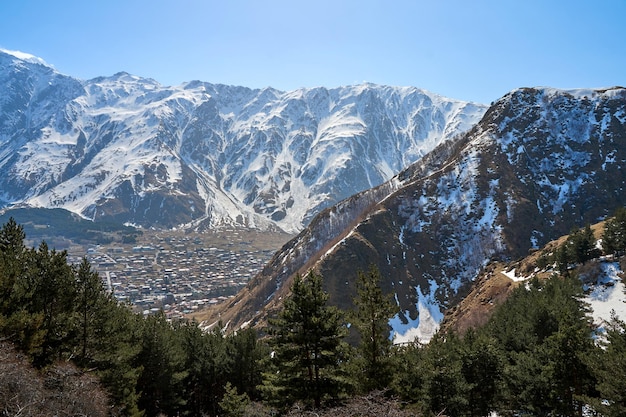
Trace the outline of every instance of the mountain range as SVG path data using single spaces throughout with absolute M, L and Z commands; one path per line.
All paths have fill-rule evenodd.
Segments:
M 626 88 L 615 87 L 603 90 L 558 90 L 547 88 L 522 88 L 511 92 L 492 104 L 481 120 L 467 133 L 442 143 L 431 152 L 386 183 L 358 194 L 321 213 L 299 235 L 284 246 L 264 269 L 237 296 L 204 318 L 209 325 L 218 318 L 236 328 L 249 325 L 261 327 L 268 316 L 275 314 L 289 290 L 293 277 L 314 268 L 322 275 L 332 303 L 346 309 L 352 308 L 357 272 L 376 264 L 384 278 L 380 285 L 384 291 L 393 295 L 401 311 L 390 321 L 397 341 L 428 340 L 438 328 L 444 314 L 467 295 L 480 272 L 496 259 L 505 262 L 517 259 L 578 227 L 604 219 L 626 203 Z
M 269 88 L 259 90 L 194 81 L 175 87 L 162 86 L 158 82 L 125 73 L 85 81 L 61 74 L 41 59 L 22 53 L 0 51 L 0 207 L 25 206 L 66 209 L 91 220 L 106 219 L 143 227 L 204 229 L 222 226 L 238 226 L 265 230 L 272 228 L 294 233 L 303 229 L 317 213 L 354 194 L 383 183 L 439 145 L 475 125 L 487 108 L 482 105 L 452 100 L 415 88 L 399 88 L 366 84 L 332 89 L 316 88 L 284 92 Z
M 148 228 L 216 229 L 223 226 L 281 230 L 298 235 L 286 243 L 238 295 L 201 316 L 208 326 L 220 320 L 231 328 L 262 325 L 280 309 L 294 277 L 314 268 L 321 273 L 332 304 L 350 309 L 358 271 L 376 265 L 384 278 L 380 286 L 395 299 L 400 311 L 391 321 L 396 341 L 428 340 L 439 327 L 445 313 L 459 304 L 493 261 L 506 262 L 517 259 L 576 228 L 602 220 L 626 203 L 626 90 L 622 88 L 564 90 L 520 87 L 488 106 L 448 99 L 413 87 L 390 87 L 367 84 L 332 89 L 318 88 L 283 92 L 268 88 L 259 90 L 194 81 L 173 87 L 125 73 L 83 81 L 61 74 L 37 57 L 0 51 L 0 207 L 63 208 L 91 220 L 105 219 Z

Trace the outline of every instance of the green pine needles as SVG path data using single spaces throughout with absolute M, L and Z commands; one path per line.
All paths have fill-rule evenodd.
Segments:
M 171 415 L 192 416 L 265 416 L 287 413 L 295 407 L 318 409 L 375 391 L 407 406 L 406 414 L 467 416 L 504 415 L 540 415 L 583 416 L 587 411 L 609 416 L 626 416 L 626 324 L 616 317 L 605 325 L 605 335 L 599 338 L 590 317 L 576 268 L 596 256 L 599 250 L 590 227 L 575 230 L 555 254 L 539 259 L 563 272 L 545 280 L 534 279 L 517 287 L 503 304 L 498 306 L 487 324 L 464 334 L 438 333 L 427 345 L 392 346 L 389 321 L 398 311 L 392 297 L 382 291 L 380 270 L 355 271 L 354 311 L 344 312 L 329 304 L 322 276 L 314 271 L 296 277 L 279 314 L 271 320 L 262 338 L 254 328 L 227 332 L 220 323 L 209 330 L 192 321 L 169 321 L 162 313 L 145 317 L 132 312 L 128 305 L 118 303 L 103 286 L 100 278 L 85 259 L 78 265 L 68 265 L 66 253 L 53 250 L 43 242 L 36 248 L 25 248 L 23 228 L 11 220 L 0 228 L 0 342 L 0 366 L 17 367 L 12 349 L 18 349 L 33 369 L 9 375 L 16 387 L 29 385 L 13 379 L 20 375 L 39 375 L 68 363 L 98 380 L 108 396 L 110 415 L 141 416 Z M 617 262 L 626 248 L 626 209 L 605 223 L 602 244 L 605 256 Z M 27 403 L 17 403 L 19 396 L 2 397 L 7 391 L 0 385 L 0 409 L 25 409 Z M 94 391 L 93 398 L 103 399 Z
M 347 331 L 342 313 L 335 307 L 327 305 L 328 295 L 323 289 L 321 276 L 312 271 L 306 277 L 296 276 L 293 283 L 291 296 L 284 303 L 284 308 L 278 318 L 271 320 L 268 332 L 271 338 L 269 343 L 273 351 L 270 371 L 265 373 L 263 388 L 268 398 L 275 404 L 289 405 L 299 400 L 311 407 L 319 408 L 324 400 L 338 399 L 344 392 L 345 378 L 342 372 L 342 364 L 346 359 L 346 346 L 343 340 Z

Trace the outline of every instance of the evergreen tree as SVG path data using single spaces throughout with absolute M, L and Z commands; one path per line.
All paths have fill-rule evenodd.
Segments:
M 137 385 L 142 365 L 136 362 L 141 348 L 141 340 L 142 318 L 131 311 L 128 305 L 120 304 L 105 288 L 98 274 L 92 268 L 87 260 L 83 259 L 78 268 L 76 276 L 78 292 L 76 303 L 78 330 L 77 342 L 75 346 L 77 363 L 84 368 L 94 370 L 108 390 L 120 413 L 129 416 L 139 416 Z
M 598 255 L 596 248 L 596 240 L 591 229 L 590 225 L 586 225 L 584 229 L 576 229 L 571 232 L 566 242 L 566 247 L 568 258 L 571 262 L 578 263 L 584 263 L 589 260 L 592 259 Z
M 518 287 L 511 293 L 503 305 L 497 308 L 487 325 L 486 332 L 496 338 L 503 350 L 507 352 L 519 352 L 525 350 L 528 346 L 532 346 L 538 343 L 539 333 L 542 329 L 536 329 L 537 323 L 541 323 L 541 319 L 538 317 L 541 313 L 535 305 L 534 295 L 541 287 L 539 280 L 535 278 L 528 282 L 529 291 L 524 287 Z M 553 331 L 547 328 L 552 325 L 545 321 L 543 328 L 548 331 Z
M 424 372 L 424 380 L 421 394 L 424 405 L 424 410 L 427 414 L 460 416 L 466 414 L 468 406 L 468 392 L 470 387 L 463 376 L 463 365 L 461 360 L 459 339 L 453 334 L 446 335 L 436 334 L 426 347 L 423 357 L 422 371 Z
M 592 354 L 594 347 L 591 335 L 591 326 L 587 308 L 580 300 L 582 293 L 580 281 L 575 278 L 553 277 L 544 282 L 533 281 L 528 289 L 523 286 L 518 287 L 509 298 L 496 312 L 487 327 L 507 353 L 507 361 L 504 372 L 505 389 L 499 411 L 514 410 L 535 415 L 546 415 L 551 412 L 561 415 L 581 415 L 582 405 L 579 399 L 593 390 L 594 380 L 584 358 Z
M 86 367 L 90 358 L 94 356 L 94 351 L 99 347 L 99 342 L 106 342 L 97 340 L 97 329 L 103 325 L 102 319 L 107 316 L 107 309 L 114 308 L 114 303 L 111 295 L 107 293 L 97 272 L 93 270 L 87 259 L 84 258 L 79 266 L 76 274 L 77 296 L 77 305 L 76 305 L 79 334 L 78 353 L 78 363 Z
M 591 371 L 586 363 L 586 359 L 594 350 L 593 341 L 591 337 L 589 323 L 578 317 L 562 317 L 560 321 L 559 330 L 545 340 L 544 344 L 547 357 L 547 371 L 551 384 L 549 404 L 552 410 L 562 415 L 583 416 L 583 407 L 582 396 L 591 392 L 595 384 Z
M 37 250 L 29 250 L 28 268 L 25 277 L 16 284 L 16 292 L 23 302 L 27 312 L 35 316 L 41 316 L 41 342 L 39 346 L 31 346 L 35 365 L 41 367 L 49 364 L 56 359 L 61 359 L 63 354 L 69 355 L 72 351 L 76 336 L 75 306 L 76 302 L 76 284 L 74 272 L 67 262 L 67 253 L 49 249 L 46 243 L 42 242 Z
M 606 327 L 606 338 L 602 343 L 602 349 L 597 349 L 596 355 L 590 356 L 588 362 L 597 380 L 597 386 L 598 392 L 595 398 L 587 398 L 587 402 L 601 415 L 609 417 L 621 417 L 626 416 L 626 323 L 613 315 L 611 320 Z
M 43 313 L 34 313 L 28 308 L 28 295 L 22 293 L 30 261 L 31 253 L 24 245 L 25 234 L 22 226 L 17 224 L 11 217 L 8 222 L 0 228 L 0 335 L 10 340 L 24 352 L 33 352 L 41 346 L 43 335 L 42 325 Z
M 602 236 L 602 245 L 604 252 L 608 255 L 622 253 L 626 250 L 626 207 L 621 207 L 615 211 L 614 217 L 606 221 L 604 230 Z
M 462 367 L 462 373 L 468 386 L 467 387 L 468 410 L 472 416 L 488 416 L 495 408 L 502 390 L 503 378 L 503 372 L 505 360 L 496 340 L 489 336 L 483 331 L 475 331 L 471 328 L 464 337 L 461 344 L 460 351 Z
M 182 325 L 180 333 L 185 357 L 184 368 L 188 373 L 183 381 L 186 400 L 187 398 L 187 410 L 193 415 L 200 415 L 210 411 L 215 414 L 211 406 L 212 394 L 211 392 L 212 388 L 209 362 L 216 357 L 208 356 L 213 353 L 209 351 L 208 335 L 201 330 L 196 322 L 190 322 Z
M 565 276 L 569 275 L 569 265 L 571 260 L 566 245 L 563 245 L 558 247 L 555 251 L 555 256 L 554 254 L 555 259 L 556 267 L 560 275 Z
M 387 387 L 392 378 L 391 357 L 392 341 L 390 337 L 391 329 L 388 321 L 397 313 L 398 309 L 390 296 L 385 296 L 380 287 L 381 275 L 376 265 L 371 265 L 367 274 L 359 270 L 356 286 L 357 290 L 357 296 L 354 301 L 357 310 L 351 315 L 352 323 L 360 335 L 360 343 L 358 349 L 360 355 L 357 359 L 357 374 L 362 390 L 367 391 L 374 389 L 381 389 Z
M 0 228 L 0 258 L 5 261 L 12 257 L 19 257 L 20 254 L 24 252 L 25 248 L 24 244 L 25 234 L 23 227 L 24 226 L 18 225 L 12 216 L 7 223 Z
M 96 348 L 93 358 L 89 358 L 89 366 L 95 369 L 101 380 L 109 392 L 122 415 L 131 416 L 142 416 L 138 404 L 139 399 L 138 386 L 138 381 L 143 365 L 137 360 L 142 347 L 142 330 L 143 318 L 132 312 L 128 306 L 119 304 L 114 300 L 110 299 L 108 306 L 102 308 L 98 324 L 95 328 Z
M 236 389 L 252 399 L 258 398 L 257 387 L 262 384 L 261 367 L 260 362 L 264 354 L 269 356 L 269 351 L 262 345 L 258 343 L 256 330 L 249 328 L 240 330 L 226 338 L 226 353 L 231 362 L 229 376 L 229 380 Z
M 295 277 L 290 296 L 284 301 L 284 308 L 277 319 L 271 320 L 269 332 L 274 353 L 274 361 L 277 372 L 266 372 L 263 389 L 274 401 L 278 400 L 282 406 L 300 400 L 319 409 L 324 398 L 338 398 L 342 390 L 342 380 L 339 370 L 343 357 L 343 346 L 342 339 L 346 333 L 341 314 L 336 307 L 327 306 L 328 294 L 322 290 L 322 277 L 311 271 L 304 279 L 299 276 Z
M 183 381 L 185 392 L 185 397 L 188 403 L 186 409 L 193 415 L 201 415 L 205 413 L 217 415 L 219 408 L 219 402 L 224 394 L 224 388 L 235 359 L 229 355 L 226 339 L 223 334 L 222 329 L 218 327 L 210 332 L 205 332 L 194 322 L 183 324 L 180 332 L 185 356 L 184 367 L 186 375 Z
M 394 357 L 394 367 L 395 371 L 391 386 L 394 393 L 404 400 L 415 403 L 421 401 L 422 397 L 422 392 L 425 382 L 425 373 L 422 368 L 425 348 L 417 342 L 413 342 L 400 348 Z
M 166 319 L 162 312 L 153 316 L 149 316 L 144 320 L 142 333 L 141 350 L 137 357 L 137 365 L 141 367 L 141 372 L 139 376 L 137 389 L 141 394 L 139 401 L 140 408 L 145 411 L 147 415 L 154 416 L 161 414 L 170 415 L 176 415 L 182 408 L 185 402 L 183 392 L 183 381 L 186 375 L 183 367 L 184 363 L 184 352 L 172 326 Z
M 5 319 L 18 309 L 16 305 L 12 304 L 14 297 L 12 293 L 17 279 L 23 275 L 25 271 L 25 264 L 24 255 L 26 251 L 24 244 L 25 234 L 22 226 L 17 224 L 12 216 L 7 223 L 0 228 L 0 331 L 2 330 L 1 323 L 3 316 Z
M 229 382 L 227 382 L 224 388 L 225 393 L 219 405 L 225 416 L 230 417 L 244 417 L 246 414 L 246 409 L 250 403 L 250 399 L 246 393 L 238 394 L 237 389 Z
M 0 330 L 2 336 L 12 340 L 21 350 L 29 355 L 36 366 L 44 367 L 59 359 L 76 359 L 81 365 L 95 372 L 108 390 L 118 407 L 116 411 L 131 416 L 139 415 L 136 390 L 138 370 L 132 363 L 138 353 L 137 318 L 126 306 L 119 305 L 110 294 L 105 293 L 97 275 L 85 260 L 77 269 L 67 265 L 67 252 L 50 250 L 44 241 L 38 248 L 25 249 L 23 228 L 11 219 L 0 230 Z

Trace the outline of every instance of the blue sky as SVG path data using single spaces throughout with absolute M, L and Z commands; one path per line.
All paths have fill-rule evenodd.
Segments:
M 192 80 L 256 87 L 270 86 L 283 90 L 319 86 L 334 87 L 365 82 L 401 86 L 417 86 L 448 97 L 487 103 L 495 100 L 514 88 L 526 86 L 549 86 L 559 88 L 605 87 L 626 84 L 626 0 L 440 0 L 434 1 L 314 0 L 78 0 L 7 0 L 0 3 L 0 48 L 26 52 L 42 58 L 62 73 L 84 79 L 123 71 L 154 79 L 165 85 L 173 85 Z

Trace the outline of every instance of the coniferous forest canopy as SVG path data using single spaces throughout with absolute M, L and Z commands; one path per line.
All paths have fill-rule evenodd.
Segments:
M 81 415 L 152 416 L 163 415 L 216 416 L 271 415 L 350 404 L 351 399 L 381 393 L 397 415 L 486 416 L 495 411 L 498 415 L 536 415 L 575 416 L 590 415 L 623 416 L 626 412 L 626 323 L 614 317 L 601 334 L 592 323 L 575 268 L 602 255 L 621 257 L 626 249 L 626 209 L 621 209 L 605 224 L 600 251 L 589 227 L 574 230 L 560 248 L 537 263 L 556 266 L 553 276 L 545 280 L 534 279 L 516 288 L 485 325 L 460 334 L 439 332 L 427 346 L 417 343 L 400 346 L 391 344 L 389 320 L 396 312 L 395 301 L 380 291 L 378 270 L 354 271 L 358 289 L 353 311 L 342 311 L 328 304 L 328 295 L 323 288 L 323 278 L 314 271 L 296 278 L 282 310 L 261 333 L 249 328 L 229 333 L 220 325 L 207 332 L 192 321 L 168 321 L 163 314 L 145 316 L 134 314 L 128 306 L 115 300 L 86 260 L 78 265 L 68 265 L 66 252 L 50 249 L 44 241 L 37 248 L 26 248 L 24 228 L 11 219 L 0 228 L 0 407 L 2 415 Z

